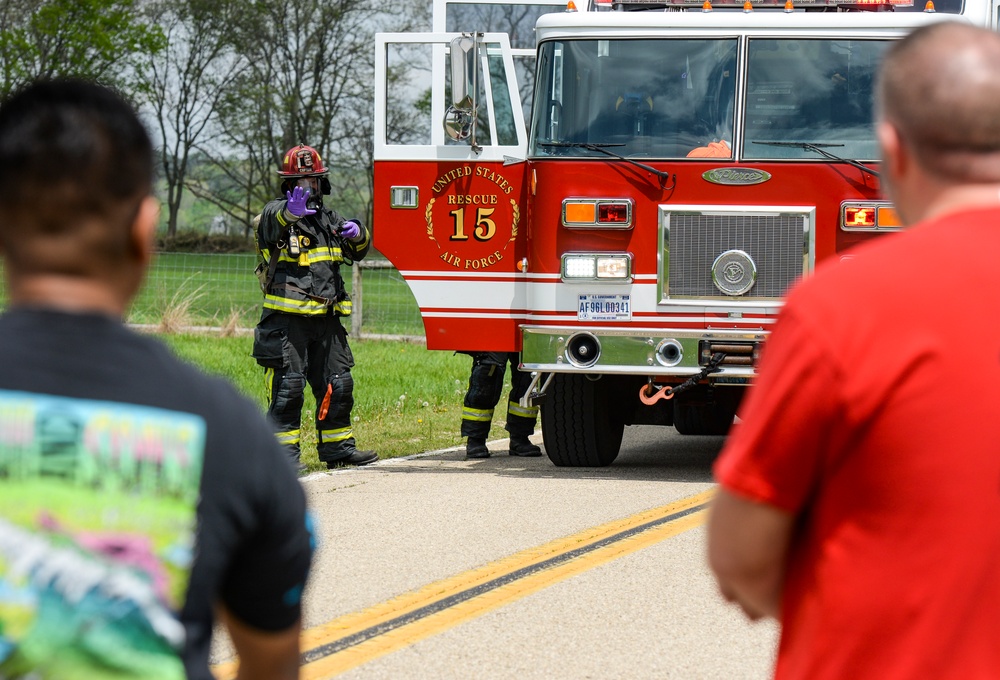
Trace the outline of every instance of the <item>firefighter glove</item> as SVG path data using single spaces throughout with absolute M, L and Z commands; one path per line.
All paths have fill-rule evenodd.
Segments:
M 314 214 L 316 211 L 307 207 L 307 203 L 310 193 L 309 189 L 304 189 L 296 185 L 291 191 L 286 191 L 287 202 L 286 207 L 287 211 L 292 215 L 300 218 L 309 215 Z
M 349 239 L 357 239 L 361 232 L 360 226 L 355 221 L 346 221 L 339 230 L 339 234 Z

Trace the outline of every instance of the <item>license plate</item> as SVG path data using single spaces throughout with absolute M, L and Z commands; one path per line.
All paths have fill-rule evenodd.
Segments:
M 608 321 L 631 320 L 630 294 L 579 294 L 578 321 Z

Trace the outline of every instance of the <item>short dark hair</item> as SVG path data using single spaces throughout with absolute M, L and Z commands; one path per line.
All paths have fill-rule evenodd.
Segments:
M 63 78 L 33 82 L 15 92 L 0 105 L 0 241 L 10 259 L 17 261 L 22 238 L 72 238 L 81 223 L 96 221 L 107 225 L 107 244 L 90 243 L 95 250 L 109 249 L 102 257 L 115 257 L 127 243 L 128 229 L 142 199 L 151 193 L 153 178 L 153 150 L 151 140 L 132 106 L 112 88 L 81 79 Z M 42 268 L 66 269 L 67 263 L 36 263 Z
M 994 31 L 950 19 L 918 28 L 887 50 L 881 66 L 876 89 L 878 116 L 892 123 L 912 148 L 922 166 L 941 177 L 956 181 L 983 182 L 1000 182 L 1000 74 L 996 66 L 1000 59 L 1000 37 Z

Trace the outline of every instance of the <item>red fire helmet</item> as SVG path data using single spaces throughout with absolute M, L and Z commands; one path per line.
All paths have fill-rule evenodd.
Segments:
M 301 177 L 327 175 L 328 171 L 319 154 L 315 149 L 309 146 L 301 144 L 290 149 L 284 154 L 282 163 L 277 175 L 285 177 Z

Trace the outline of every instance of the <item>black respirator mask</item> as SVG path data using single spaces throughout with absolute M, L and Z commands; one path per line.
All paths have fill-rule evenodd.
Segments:
M 331 191 L 331 186 L 328 178 L 324 176 L 311 176 L 295 178 L 294 183 L 290 183 L 292 187 L 298 186 L 309 190 L 309 198 L 307 202 L 307 208 L 316 210 L 323 205 L 322 195 L 329 195 Z

